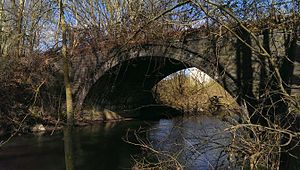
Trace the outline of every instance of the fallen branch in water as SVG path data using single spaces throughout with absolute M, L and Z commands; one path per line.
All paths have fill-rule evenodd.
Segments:
M 20 130 L 23 125 L 24 122 L 29 115 L 31 113 L 28 113 L 28 115 L 27 113 L 19 124 L 19 126 L 17 130 L 12 134 L 11 135 L 9 138 L 0 142 L 0 147 L 1 147 L 12 139 Z

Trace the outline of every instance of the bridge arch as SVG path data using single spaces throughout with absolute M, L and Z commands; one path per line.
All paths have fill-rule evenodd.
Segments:
M 161 80 L 171 74 L 186 68 L 195 67 L 204 72 L 222 85 L 231 95 L 236 96 L 237 94 L 237 90 L 234 78 L 224 70 L 222 64 L 208 52 L 202 55 L 186 48 L 177 46 L 165 45 L 148 44 L 141 46 L 136 46 L 122 51 L 118 50 L 112 52 L 108 60 L 101 65 L 94 76 L 89 86 L 84 88 L 86 91 L 84 96 L 78 102 L 84 108 L 91 107 L 104 109 L 105 108 L 117 112 L 124 110 L 129 110 L 137 108 L 144 105 L 150 105 L 155 102 L 152 93 L 152 88 Z

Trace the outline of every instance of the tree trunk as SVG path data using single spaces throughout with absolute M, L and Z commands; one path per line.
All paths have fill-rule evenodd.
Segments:
M 0 33 L 1 31 L 0 40 L 0 59 L 2 58 L 4 42 L 3 29 L 4 25 L 3 27 L 4 23 L 4 13 L 3 15 L 4 11 L 4 0 L 1 0 L 0 3 Z
M 16 29 L 18 37 L 17 46 L 17 57 L 20 57 L 22 55 L 23 51 L 23 36 L 24 38 L 23 33 L 23 17 L 24 19 L 23 15 L 24 11 L 25 0 L 19 0 L 19 3 L 17 17 L 17 31 Z
M 64 79 L 66 98 L 66 111 L 67 121 L 68 125 L 73 125 L 73 121 L 74 117 L 73 110 L 72 93 L 70 80 L 69 75 L 69 59 L 67 53 L 67 49 L 66 30 L 65 20 L 64 13 L 64 9 L 63 11 L 64 5 L 63 0 L 60 0 L 59 2 L 60 10 L 60 14 L 62 37 L 62 55 L 64 63 Z

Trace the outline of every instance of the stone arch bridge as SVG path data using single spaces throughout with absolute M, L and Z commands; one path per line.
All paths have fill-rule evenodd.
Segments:
M 208 36 L 204 36 L 197 33 L 190 33 L 179 39 L 154 41 L 133 45 L 119 46 L 108 52 L 103 54 L 100 49 L 91 47 L 87 44 L 82 44 L 83 50 L 77 50 L 73 55 L 71 76 L 74 100 L 74 104 L 77 110 L 88 109 L 108 109 L 117 112 L 128 110 L 132 110 L 155 103 L 152 92 L 154 85 L 167 76 L 184 68 L 195 67 L 201 70 L 218 82 L 233 96 L 242 99 L 249 93 L 241 90 L 244 82 L 248 82 L 247 87 L 256 98 L 258 96 L 261 67 L 261 62 L 252 56 L 241 59 L 242 54 L 238 54 L 237 50 L 237 39 L 225 37 L 215 40 Z M 299 60 L 300 60 L 299 43 L 295 50 L 296 54 L 292 79 L 294 84 L 299 84 L 300 72 Z M 284 46 L 275 43 L 270 49 L 280 46 L 279 55 L 285 56 Z M 252 72 L 250 76 L 242 73 L 243 67 L 250 67 Z M 299 94 L 296 89 L 292 91 L 293 95 Z

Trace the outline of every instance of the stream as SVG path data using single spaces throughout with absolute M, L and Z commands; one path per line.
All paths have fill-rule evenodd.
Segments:
M 136 145 L 141 143 L 141 141 L 157 151 L 162 151 L 165 155 L 161 157 L 175 156 L 184 168 L 193 170 L 200 169 L 210 169 L 215 166 L 218 169 L 225 169 L 228 165 L 227 155 L 224 150 L 231 140 L 230 134 L 223 131 L 227 127 L 226 123 L 214 117 L 200 116 L 196 117 L 192 116 L 187 118 L 179 117 L 171 119 L 162 119 L 154 121 L 142 121 L 138 120 L 117 122 L 103 123 L 97 125 L 82 127 L 76 127 L 70 132 L 66 129 L 56 132 L 52 135 L 48 134 L 32 134 L 13 137 L 11 141 L 0 149 L 0 170 L 61 170 L 65 169 L 104 170 L 130 169 L 136 165 L 136 161 L 143 159 L 147 159 L 147 155 L 152 155 L 150 151 Z M 150 158 L 150 160 L 158 160 L 156 159 Z

